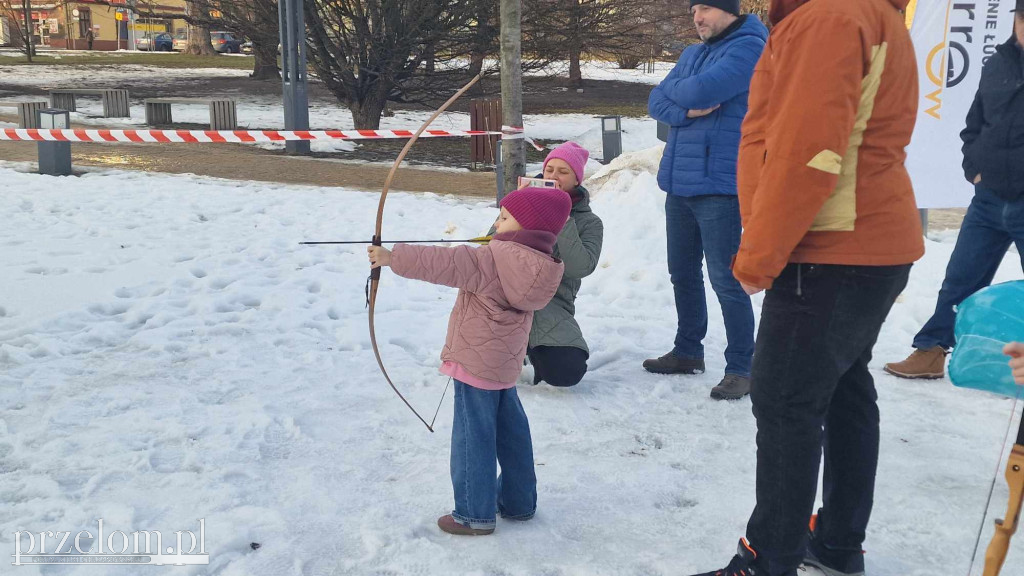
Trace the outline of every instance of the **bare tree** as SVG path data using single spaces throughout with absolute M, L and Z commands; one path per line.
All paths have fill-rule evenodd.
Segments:
M 254 68 L 251 77 L 258 80 L 273 79 L 280 79 L 278 62 L 279 25 L 277 0 L 203 0 L 214 2 L 216 16 L 209 20 L 208 25 L 229 30 L 250 40 L 253 46 Z
M 770 0 L 743 0 L 742 3 L 743 12 L 757 15 L 767 26 L 769 24 L 768 17 L 768 12 L 770 5 Z
M 360 129 L 377 129 L 387 101 L 420 102 L 451 92 L 467 75 L 466 50 L 474 12 L 472 3 L 464 0 L 308 0 L 305 4 L 310 62 L 325 85 L 351 112 L 356 127 Z M 427 73 L 423 69 L 428 60 L 434 63 L 434 71 Z
M 186 0 L 186 21 L 188 25 L 188 43 L 186 48 L 183 52 L 184 54 L 214 56 L 218 53 L 213 49 L 209 21 L 211 10 L 211 6 L 208 0 Z
M 492 0 L 476 0 L 472 29 L 469 42 L 468 51 L 470 58 L 469 75 L 479 75 L 483 70 L 486 57 L 496 54 L 498 48 L 499 24 L 498 8 L 497 3 Z M 483 85 L 479 83 L 474 87 L 473 92 L 478 94 L 483 92 Z
M 35 53 L 35 48 L 32 43 L 31 30 L 31 22 L 29 14 L 30 5 L 28 0 L 0 0 L 0 16 L 4 16 L 7 20 L 14 45 L 18 46 L 27 57 L 30 63 Z
M 525 0 L 526 5 L 524 27 L 533 31 L 538 49 L 546 53 L 561 52 L 569 61 L 569 87 L 581 87 L 583 83 L 581 64 L 584 55 L 609 56 L 637 53 L 638 48 L 646 45 L 645 34 L 648 20 L 645 16 L 645 10 L 649 4 L 649 0 Z

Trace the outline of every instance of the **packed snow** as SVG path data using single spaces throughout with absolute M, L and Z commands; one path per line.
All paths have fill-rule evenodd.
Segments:
M 0 550 L 13 555 L 15 531 L 93 530 L 101 517 L 109 530 L 195 530 L 203 518 L 210 565 L 169 569 L 177 574 L 238 576 L 331 575 L 683 575 L 723 566 L 732 554 L 754 503 L 755 426 L 748 400 L 716 403 L 707 396 L 724 368 L 725 332 L 717 305 L 711 308 L 707 374 L 685 378 L 645 374 L 640 362 L 670 349 L 676 320 L 666 264 L 663 201 L 653 173 L 656 150 L 621 158 L 591 179 L 594 211 L 605 220 L 605 248 L 597 271 L 583 282 L 577 316 L 593 350 L 588 376 L 572 390 L 520 383 L 519 392 L 531 421 L 539 481 L 539 515 L 526 524 L 499 520 L 494 536 L 456 538 L 439 532 L 434 521 L 453 507 L 448 463 L 452 392 L 443 399 L 434 434 L 428 433 L 387 386 L 370 351 L 364 293 L 368 267 L 363 246 L 305 247 L 302 240 L 356 240 L 370 237 L 379 196 L 366 192 L 103 170 L 61 179 L 31 174 L 29 165 L 0 163 L 0 474 Z M 881 373 L 881 364 L 906 355 L 913 335 L 930 314 L 955 237 L 932 241 L 883 330 L 873 362 L 883 417 L 882 459 L 866 559 L 871 576 L 928 576 L 966 573 L 1014 402 L 938 382 L 904 382 Z M 438 359 L 455 291 L 397 277 L 385 269 L 377 304 L 376 329 L 385 367 L 411 403 L 430 419 L 445 387 Z M 492 203 L 435 194 L 390 194 L 384 216 L 384 238 L 472 237 L 486 230 L 496 215 Z M 138 569 L 112 566 L 18 566 L 3 573 L 31 575 L 135 575 Z M 1005 509 L 1007 491 L 1001 472 L 984 530 L 983 547 Z M 1010 253 L 996 281 L 1022 278 L 1019 256 Z M 1024 546 L 1013 545 L 1004 574 L 1018 574 L 1024 566 Z

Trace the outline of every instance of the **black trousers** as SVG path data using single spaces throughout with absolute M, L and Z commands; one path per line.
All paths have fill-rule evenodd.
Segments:
M 747 527 L 747 538 L 769 576 L 796 576 L 796 569 L 805 553 L 809 519 L 813 511 L 821 459 L 824 451 L 823 503 L 817 530 L 819 542 L 832 550 L 860 554 L 872 508 L 879 447 L 879 414 L 876 391 L 868 366 L 881 327 L 898 295 L 906 286 L 911 265 L 882 267 L 821 265 L 789 265 L 765 296 L 753 363 L 751 399 L 757 427 L 756 505 Z
M 559 347 L 540 346 L 528 349 L 528 357 L 535 370 L 534 384 L 538 384 L 542 381 L 557 387 L 570 387 L 580 383 L 587 370 L 587 363 L 588 355 L 584 350 L 574 347 Z

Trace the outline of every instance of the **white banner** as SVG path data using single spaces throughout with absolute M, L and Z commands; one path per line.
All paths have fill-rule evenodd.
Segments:
M 965 207 L 970 203 L 974 191 L 963 175 L 960 131 L 966 126 L 966 117 L 978 88 L 982 67 L 998 46 L 1012 36 L 1015 0 L 911 0 L 906 15 L 918 60 L 920 95 L 917 124 L 908 152 L 907 164 L 920 208 L 942 208 Z

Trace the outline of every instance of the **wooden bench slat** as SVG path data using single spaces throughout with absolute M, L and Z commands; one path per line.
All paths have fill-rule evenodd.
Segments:
M 165 104 L 172 104 L 176 103 L 185 104 L 208 104 L 212 102 L 234 102 L 234 99 L 224 98 L 149 98 L 144 100 L 144 103 Z

